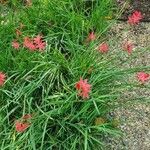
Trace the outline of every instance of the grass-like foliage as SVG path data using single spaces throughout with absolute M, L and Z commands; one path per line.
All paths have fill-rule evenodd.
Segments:
M 0 19 L 0 70 L 6 74 L 6 81 L 4 86 L 0 88 L 0 150 L 8 150 L 6 149 L 14 150 L 77 150 L 100 150 L 103 146 L 103 140 L 105 136 L 109 134 L 114 135 L 120 134 L 115 128 L 115 124 L 113 119 L 109 117 L 108 113 L 113 109 L 119 96 L 121 90 L 126 86 L 119 83 L 124 78 L 123 74 L 128 72 L 122 71 L 113 64 L 113 61 L 107 58 L 107 54 L 102 55 L 94 48 L 95 42 L 85 42 L 90 31 L 95 31 L 99 37 L 103 35 L 109 25 L 105 17 L 111 15 L 113 10 L 113 0 L 86 1 L 80 0 L 42 0 L 40 1 L 34 1 L 31 7 L 22 6 L 19 2 L 15 1 L 9 3 L 7 7 L 1 6 L 3 13 Z M 35 35 L 42 34 L 47 44 L 46 49 L 42 52 L 32 52 L 23 47 L 18 50 L 14 49 L 11 44 L 16 37 L 16 29 L 21 23 L 25 25 L 22 29 L 22 35 L 17 39 L 21 44 L 24 36 L 34 37 Z M 79 95 L 75 88 L 75 84 L 79 81 L 81 77 L 88 80 L 88 82 L 91 86 L 91 91 L 89 95 L 89 99 L 83 99 Z M 24 133 L 18 133 L 15 129 L 15 121 L 26 114 L 31 114 L 30 126 Z M 102 39 L 100 38 L 95 41 Z

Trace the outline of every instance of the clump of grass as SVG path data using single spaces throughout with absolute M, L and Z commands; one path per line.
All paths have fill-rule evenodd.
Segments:
M 65 0 L 55 1 L 47 1 L 45 0 L 34 3 L 29 7 L 18 5 L 13 13 L 13 7 L 9 8 L 5 18 L 1 16 L 1 21 L 4 21 L 3 26 L 0 26 L 0 36 L 2 40 L 0 43 L 1 47 L 0 54 L 0 69 L 7 74 L 7 80 L 4 87 L 0 89 L 0 102 L 1 106 L 0 113 L 0 141 L 1 149 L 40 149 L 45 150 L 52 149 L 69 150 L 82 149 L 86 150 L 101 149 L 104 145 L 103 140 L 104 136 L 109 134 L 116 135 L 120 133 L 115 127 L 114 121 L 110 118 L 108 114 L 116 105 L 117 100 L 120 96 L 120 92 L 124 87 L 118 81 L 123 81 L 123 75 L 128 71 L 122 71 L 113 64 L 113 60 L 109 60 L 106 55 L 99 54 L 95 48 L 94 42 L 86 43 L 85 40 L 88 34 L 91 30 L 99 34 L 104 32 L 109 25 L 105 17 L 111 14 L 111 9 L 113 5 L 112 1 L 71 1 Z M 25 25 L 22 31 L 22 36 L 32 36 L 42 34 L 47 44 L 46 50 L 42 53 L 38 52 L 31 52 L 22 47 L 18 51 L 13 49 L 11 45 L 12 40 L 17 37 L 15 35 L 15 30 L 21 22 Z M 85 100 L 78 96 L 75 87 L 75 83 L 81 78 L 87 79 L 92 86 L 92 90 L 89 99 Z M 25 114 L 32 114 L 31 126 L 23 133 L 16 133 L 14 123 L 15 121 Z M 22 37 L 18 38 L 22 42 Z M 100 121 L 95 121 L 99 118 Z M 131 73 L 133 70 L 129 70 Z

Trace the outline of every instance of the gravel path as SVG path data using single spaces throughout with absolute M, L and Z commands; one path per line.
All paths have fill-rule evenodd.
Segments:
M 106 150 L 150 150 L 150 105 L 149 103 L 145 103 L 142 101 L 143 103 L 136 103 L 128 105 L 123 107 L 123 106 L 117 109 L 112 113 L 119 122 L 118 128 L 120 128 L 125 134 L 120 138 L 121 137 L 114 139 L 109 139 L 110 144 L 108 145 L 107 146 Z M 124 65 L 121 65 L 122 68 L 127 67 L 127 68 L 131 67 L 144 66 L 150 66 L 150 23 L 141 23 L 135 27 L 129 27 L 129 25 L 125 22 L 118 22 L 112 27 L 109 34 L 109 38 L 110 40 L 114 38 L 116 38 L 116 42 L 120 44 L 124 41 L 127 40 L 134 42 L 135 48 L 133 52 L 134 53 L 136 54 L 136 57 Z M 133 96 L 146 96 L 149 100 L 150 98 L 150 89 L 140 89 L 136 88 L 124 94 L 124 98 L 125 96 L 128 100 L 128 97 Z M 130 83 L 131 82 L 136 82 L 135 78 L 129 78 Z M 125 60 L 130 59 L 128 55 L 125 59 Z M 150 82 L 146 84 L 150 86 Z M 115 49 L 114 47 L 114 51 L 118 49 Z
M 126 6 L 123 8 L 125 9 L 123 14 L 122 14 L 120 19 L 125 20 L 127 20 L 129 15 L 135 10 L 138 10 L 142 12 L 143 17 L 142 21 L 149 22 L 150 22 L 150 1 L 148 0 L 116 0 L 116 1 L 118 5 L 118 7 L 121 7 L 122 9 L 122 6 Z

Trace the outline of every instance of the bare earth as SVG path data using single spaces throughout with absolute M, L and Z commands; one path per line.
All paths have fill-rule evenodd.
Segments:
M 120 138 L 121 137 L 114 139 L 110 139 L 110 145 L 107 145 L 107 146 L 106 150 L 150 150 L 150 103 L 143 100 L 142 99 L 140 103 L 136 103 L 121 107 L 117 109 L 113 113 L 113 114 L 117 120 L 119 120 L 118 128 L 120 128 L 125 134 Z M 125 64 L 119 64 L 122 68 L 126 67 L 126 68 L 142 66 L 148 66 L 150 67 L 150 23 L 141 23 L 135 27 L 131 27 L 125 22 L 118 22 L 112 27 L 109 34 L 109 38 L 110 40 L 114 38 L 116 38 L 116 43 L 120 43 L 117 45 L 121 46 L 122 42 L 128 40 L 133 42 L 135 46 L 135 48 L 133 52 L 134 59 L 128 60 L 132 56 L 126 56 L 126 58 L 120 60 L 122 61 L 129 61 Z M 127 98 L 135 96 L 145 96 L 149 101 L 150 102 L 150 88 L 149 89 L 143 88 L 136 88 L 131 91 L 132 90 L 128 90 L 124 95 L 124 97 L 123 102 Z M 129 82 L 137 82 L 135 78 L 136 77 L 129 77 Z M 150 82 L 149 82 L 144 86 L 148 86 L 150 87 Z M 114 52 L 115 54 L 117 48 L 115 49 L 114 47 Z M 149 69 L 148 73 L 150 73 L 150 69 Z M 123 54 L 121 55 L 124 55 L 124 51 Z

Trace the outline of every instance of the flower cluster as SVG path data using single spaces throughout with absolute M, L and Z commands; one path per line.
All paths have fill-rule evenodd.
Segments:
M 25 36 L 23 39 L 23 47 L 24 47 L 31 51 L 42 51 L 44 50 L 46 46 L 46 42 L 44 40 L 43 42 L 43 37 L 40 35 L 38 35 L 33 38 L 29 38 L 31 37 Z M 13 39 L 12 46 L 14 49 L 18 49 L 20 48 L 20 44 L 16 38 L 14 41 Z M 19 28 L 20 29 L 16 29 L 16 37 L 19 38 L 22 34 L 21 30 L 23 27 L 22 23 Z
M 123 43 L 122 44 L 122 49 L 126 51 L 129 55 L 131 54 L 134 47 L 134 44 L 132 42 L 126 41 Z M 101 53 L 107 53 L 109 50 L 109 46 L 107 42 L 104 42 L 100 44 L 99 45 L 97 48 L 97 50 Z M 91 39 L 90 34 L 88 38 L 89 39 Z M 91 41 L 95 39 L 96 38 L 93 39 L 89 41 Z M 92 34 L 94 34 L 93 31 Z M 93 36 L 95 37 L 95 35 Z
M 78 91 L 78 95 L 82 97 L 83 99 L 88 98 L 89 98 L 89 93 L 91 90 L 91 85 L 87 83 L 87 79 L 83 80 L 84 79 L 80 78 L 80 81 L 77 82 L 75 86 Z M 135 25 L 140 22 L 141 19 L 143 18 L 141 12 L 137 11 L 134 11 L 132 15 L 128 17 L 128 23 L 132 25 Z M 131 54 L 134 47 L 134 44 L 133 43 L 129 41 L 126 41 L 122 43 L 122 49 L 126 51 L 129 55 Z M 109 50 L 109 46 L 107 42 L 102 42 L 104 43 L 99 44 L 99 46 L 97 46 L 97 50 L 101 53 L 107 53 Z M 137 77 L 139 81 L 143 83 L 147 81 L 150 77 L 150 75 L 146 73 L 142 72 L 138 72 L 140 73 L 137 73 Z M 96 34 L 94 32 L 90 32 L 86 40 L 88 42 L 90 42 L 96 40 Z
M 42 39 L 43 37 L 39 35 L 36 36 L 36 37 L 32 39 L 33 38 L 25 37 L 24 39 L 23 46 L 28 49 L 32 51 L 39 50 L 39 51 L 43 51 L 45 48 L 46 44 L 45 41 L 44 43 Z
M 133 14 L 128 17 L 128 21 L 127 22 L 131 25 L 135 25 L 139 23 L 143 17 L 140 11 L 134 11 Z M 126 52 L 127 50 L 128 54 L 131 54 L 134 47 L 134 44 L 131 42 L 127 41 L 122 44 L 123 45 L 122 47 Z M 97 49 L 98 49 L 99 52 L 103 53 L 107 53 L 109 49 L 109 47 L 108 43 L 104 42 L 100 44 Z M 88 35 L 87 40 L 88 42 L 96 40 L 96 34 L 93 32 L 92 32 Z
M 46 41 L 45 43 L 42 39 L 44 38 L 42 36 L 38 35 L 34 38 L 30 38 L 26 36 L 27 37 L 24 37 L 23 43 L 23 47 L 24 47 L 30 50 L 31 51 L 36 51 L 34 50 L 43 51 L 44 50 L 46 46 Z M 15 49 L 19 49 L 20 46 L 19 41 L 18 43 L 15 39 L 12 43 L 12 45 Z
M 33 38 L 31 38 L 27 36 L 23 37 L 23 47 L 31 51 L 42 51 L 44 50 L 46 46 L 46 42 L 44 40 L 43 42 L 43 37 L 40 35 L 38 35 Z M 84 99 L 88 99 L 90 94 L 92 85 L 88 83 L 88 79 L 86 79 L 80 78 L 80 79 L 75 85 L 75 87 L 78 93 L 78 96 L 82 97 Z M 17 132 L 23 132 L 30 127 L 31 123 L 31 120 L 33 116 L 31 114 L 27 114 L 22 117 L 19 120 L 15 121 L 15 127 Z M 142 18 L 142 16 L 141 12 L 137 11 L 135 11 L 132 15 L 128 17 L 128 23 L 132 25 L 139 23 Z M 137 75 L 137 80 L 143 84 L 149 80 L 150 78 L 150 74 L 143 72 L 138 72 Z M 104 53 L 103 54 L 108 52 L 110 48 L 109 49 L 109 44 L 106 42 L 101 42 L 98 47 L 97 45 L 97 49 L 100 53 Z M 131 54 L 134 47 L 134 44 L 131 42 L 127 41 L 125 42 L 124 42 L 122 47 L 123 49 L 124 50 L 128 52 L 128 54 Z M 96 35 L 94 32 L 90 32 L 86 40 L 88 42 L 90 42 L 96 40 Z M 4 84 L 5 83 L 6 77 L 5 73 L 1 72 L 0 73 L 0 86 L 2 87 Z M 20 44 L 16 38 L 14 41 L 13 39 L 12 46 L 13 48 L 18 50 L 20 48 Z M 19 29 L 16 29 L 16 37 L 19 38 L 22 34 L 21 29 L 24 27 L 21 24 Z M 91 69 L 87 72 L 91 73 L 93 68 L 89 68 Z

